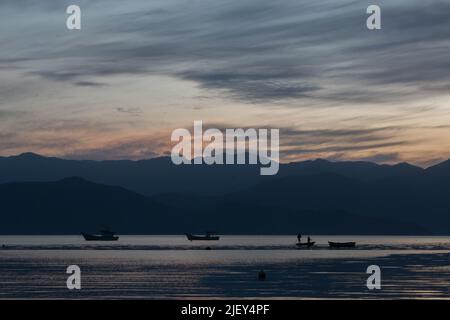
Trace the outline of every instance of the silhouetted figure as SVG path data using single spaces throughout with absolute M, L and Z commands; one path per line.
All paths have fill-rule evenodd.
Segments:
M 261 281 L 266 279 L 266 273 L 262 270 L 260 271 L 259 271 L 258 275 L 258 279 Z
M 308 244 L 311 243 L 311 239 L 308 235 L 307 242 Z
M 299 233 L 297 236 L 298 241 L 300 244 L 302 236 L 300 233 Z

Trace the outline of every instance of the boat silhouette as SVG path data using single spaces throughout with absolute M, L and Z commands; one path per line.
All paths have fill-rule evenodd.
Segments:
M 305 242 L 301 243 L 301 242 L 296 243 L 296 245 L 300 248 L 306 248 L 304 247 L 308 248 L 312 247 L 315 243 L 314 241 L 310 242 Z
M 352 248 L 356 246 L 356 243 L 354 242 L 330 242 L 329 240 L 329 247 L 332 248 Z
M 187 238 L 189 241 L 200 240 L 218 240 L 221 238 L 217 235 L 213 235 L 213 233 L 212 232 L 208 232 L 204 235 L 194 235 L 190 233 L 187 233 L 185 234 Z
M 82 235 L 86 241 L 116 241 L 120 238 L 117 236 L 115 236 L 115 232 L 109 231 L 111 230 L 102 230 L 98 233 L 100 234 L 92 234 L 81 232 Z

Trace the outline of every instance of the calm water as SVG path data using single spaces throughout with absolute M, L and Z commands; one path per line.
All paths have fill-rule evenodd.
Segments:
M 220 241 L 190 242 L 183 236 L 121 236 L 118 242 L 86 242 L 79 236 L 0 236 L 0 244 L 5 246 L 0 252 L 0 298 L 113 298 L 231 298 L 404 298 L 450 298 L 448 291 L 450 284 L 450 237 L 337 236 L 314 236 L 317 245 L 312 249 L 296 249 L 296 236 L 222 236 Z M 82 271 L 82 290 L 72 292 L 66 288 L 66 267 L 72 264 L 78 264 Z M 382 290 L 369 291 L 366 286 L 366 267 L 372 264 L 378 264 L 382 270 Z M 329 241 L 357 241 L 357 248 L 348 250 L 329 250 L 327 243 Z M 258 281 L 257 274 L 260 269 L 267 273 L 266 281 Z

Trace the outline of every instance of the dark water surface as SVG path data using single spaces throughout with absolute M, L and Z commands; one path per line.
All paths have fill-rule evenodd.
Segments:
M 314 236 L 317 245 L 314 249 L 300 250 L 295 247 L 295 237 L 281 236 L 222 236 L 219 242 L 188 242 L 184 236 L 122 236 L 118 242 L 85 242 L 80 236 L 0 236 L 0 243 L 6 247 L 0 250 L 0 298 L 100 298 L 104 299 L 127 298 L 151 299 L 162 298 L 279 298 L 283 299 L 336 298 L 450 298 L 450 237 L 337 236 Z M 80 266 L 82 274 L 82 289 L 78 291 L 66 289 L 66 267 L 73 264 Z M 374 291 L 366 288 L 367 267 L 373 264 L 379 265 L 382 271 L 382 289 Z M 357 248 L 348 250 L 331 250 L 326 246 L 328 241 L 357 241 Z M 261 269 L 267 273 L 266 281 L 259 281 L 257 275 Z M 208 245 L 212 250 L 205 250 Z

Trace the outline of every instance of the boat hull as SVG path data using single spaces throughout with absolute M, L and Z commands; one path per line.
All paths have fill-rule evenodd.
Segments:
M 86 241 L 116 241 L 120 238 L 117 236 L 101 235 L 97 235 L 82 233 L 82 235 Z
M 206 235 L 204 236 L 194 235 L 187 233 L 186 236 L 188 240 L 193 241 L 216 241 L 220 239 L 220 237 L 218 236 L 214 236 Z
M 330 248 L 353 248 L 357 245 L 356 244 L 355 242 L 328 242 Z
M 296 244 L 298 248 L 309 248 L 313 246 L 314 246 L 315 242 L 307 242 L 303 243 L 298 243 Z

